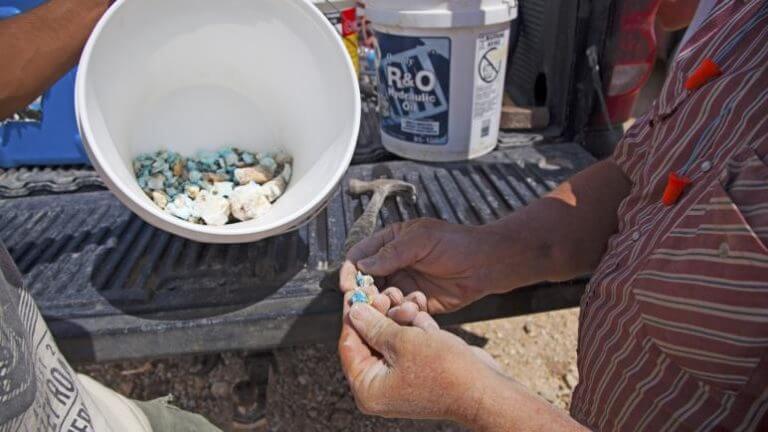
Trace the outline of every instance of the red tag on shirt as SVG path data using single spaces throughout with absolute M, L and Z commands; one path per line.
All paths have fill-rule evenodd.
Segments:
M 723 72 L 719 65 L 707 57 L 701 64 L 688 78 L 685 83 L 685 88 L 690 91 L 695 90 L 703 86 L 715 78 L 721 76 Z
M 667 184 L 663 196 L 662 201 L 665 206 L 671 206 L 677 203 L 684 191 L 692 182 L 688 177 L 680 176 L 676 173 L 672 172 L 669 175 Z

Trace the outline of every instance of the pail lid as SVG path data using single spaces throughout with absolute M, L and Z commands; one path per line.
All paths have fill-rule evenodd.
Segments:
M 517 18 L 518 0 L 366 0 L 366 15 L 373 23 L 400 27 L 423 28 L 442 28 L 473 27 L 496 24 L 513 20 Z

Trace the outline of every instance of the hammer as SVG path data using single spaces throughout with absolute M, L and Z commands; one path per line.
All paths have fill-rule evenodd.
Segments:
M 353 246 L 363 239 L 372 235 L 375 229 L 379 212 L 388 196 L 395 194 L 408 196 L 412 201 L 416 201 L 416 189 L 414 185 L 403 181 L 391 179 L 382 178 L 370 181 L 364 181 L 355 179 L 351 179 L 349 183 L 349 191 L 351 195 L 358 196 L 367 193 L 373 193 L 371 198 L 363 213 L 354 223 L 348 232 L 344 247 L 345 256 Z
M 360 241 L 372 235 L 375 229 L 379 212 L 387 197 L 393 194 L 407 195 L 412 201 L 416 201 L 416 189 L 414 185 L 403 181 L 383 178 L 371 181 L 366 181 L 351 179 L 349 185 L 349 193 L 354 196 L 372 192 L 372 197 L 361 216 L 355 221 L 348 232 L 341 261 L 345 259 L 350 249 Z M 338 290 L 338 282 L 340 265 L 330 270 L 326 269 L 326 274 L 320 282 L 321 287 L 330 290 Z

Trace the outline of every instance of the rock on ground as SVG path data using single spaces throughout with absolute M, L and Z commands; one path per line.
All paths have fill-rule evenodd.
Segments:
M 578 373 L 576 367 L 576 352 L 578 328 L 578 308 L 565 310 L 463 325 L 462 329 L 469 334 L 481 339 L 474 344 L 483 346 L 501 365 L 507 374 L 520 382 L 532 391 L 562 409 L 567 410 L 570 406 L 572 391 L 578 381 Z

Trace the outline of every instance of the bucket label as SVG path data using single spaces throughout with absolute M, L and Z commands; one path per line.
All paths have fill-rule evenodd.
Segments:
M 499 107 L 502 102 L 504 85 L 503 81 L 508 49 L 507 44 L 509 36 L 509 30 L 496 32 L 480 35 L 477 41 L 476 60 L 475 95 L 473 110 L 473 121 L 475 128 L 479 128 L 481 139 L 493 135 L 492 127 L 498 128 L 498 119 Z
M 444 145 L 448 143 L 451 43 L 450 38 L 402 36 L 376 32 L 380 52 L 379 77 L 381 128 L 383 132 L 396 139 L 424 145 Z

